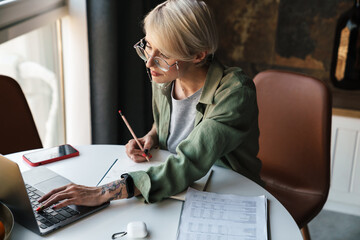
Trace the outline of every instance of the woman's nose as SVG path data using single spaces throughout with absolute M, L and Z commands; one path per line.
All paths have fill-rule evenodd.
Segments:
M 150 56 L 147 61 L 146 63 L 146 67 L 149 68 L 153 66 L 154 66 L 155 62 L 154 64 L 154 60 L 153 56 Z

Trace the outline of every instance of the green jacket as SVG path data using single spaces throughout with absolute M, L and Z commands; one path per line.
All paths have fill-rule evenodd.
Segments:
M 183 191 L 191 184 L 205 175 L 214 164 L 230 168 L 262 185 L 260 177 L 261 161 L 256 157 L 259 149 L 258 140 L 259 136 L 258 121 L 258 112 L 255 87 L 253 81 L 239 68 L 222 66 L 218 61 L 214 60 L 209 68 L 201 97 L 196 107 L 197 111 L 194 128 L 187 138 L 178 145 L 176 155 L 170 155 L 164 164 L 150 168 L 146 171 L 133 172 L 129 173 L 134 180 L 134 184 L 141 192 L 147 202 L 155 202 Z M 153 113 L 159 139 L 159 145 L 161 149 L 167 149 L 167 140 L 169 132 L 171 109 L 171 83 L 161 84 L 153 83 Z

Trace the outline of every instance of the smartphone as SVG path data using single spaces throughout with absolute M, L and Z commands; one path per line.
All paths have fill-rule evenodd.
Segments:
M 37 166 L 57 161 L 68 158 L 74 157 L 79 155 L 79 151 L 75 149 L 75 148 L 68 144 L 64 144 L 66 145 L 61 145 L 56 147 L 45 149 L 44 149 L 29 153 L 23 155 L 23 159 L 29 164 L 32 166 Z

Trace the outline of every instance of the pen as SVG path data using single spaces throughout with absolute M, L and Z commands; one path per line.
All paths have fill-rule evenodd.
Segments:
M 110 167 L 103 176 L 96 186 L 98 186 L 108 173 L 110 170 L 115 164 L 118 160 L 117 158 L 112 164 Z
M 118 111 L 120 115 L 124 121 L 130 132 L 138 145 L 142 152 L 143 151 L 144 153 L 143 155 L 149 163 L 150 160 L 148 154 L 145 152 L 143 148 L 135 134 L 132 129 L 125 117 L 122 113 L 120 109 L 119 111 Z

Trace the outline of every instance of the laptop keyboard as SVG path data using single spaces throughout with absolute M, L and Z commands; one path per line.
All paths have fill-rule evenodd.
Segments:
M 66 220 L 67 219 L 79 214 L 79 212 L 69 207 L 65 207 L 60 209 L 54 210 L 50 208 L 44 209 L 43 211 L 37 212 L 36 209 L 41 205 L 38 201 L 38 199 L 44 194 L 35 188 L 27 184 L 25 184 L 34 212 L 36 218 L 39 226 L 40 228 L 45 229 Z

